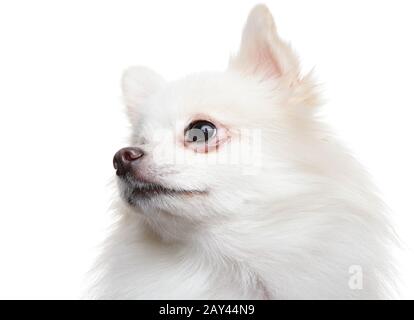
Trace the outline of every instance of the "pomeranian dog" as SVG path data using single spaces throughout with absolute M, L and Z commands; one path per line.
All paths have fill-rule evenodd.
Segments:
M 160 75 L 144 67 L 132 67 L 124 73 L 122 84 L 125 102 L 133 129 L 129 146 L 119 150 L 113 158 L 120 197 L 115 208 L 118 218 L 93 271 L 96 279 L 86 296 L 101 299 L 379 299 L 389 297 L 392 269 L 389 247 L 393 242 L 393 233 L 382 204 L 362 168 L 332 136 L 315 114 L 320 101 L 312 75 L 301 75 L 298 59 L 291 47 L 278 36 L 271 13 L 264 5 L 258 5 L 251 12 L 246 23 L 238 53 L 231 58 L 227 71 L 198 73 L 167 83 Z

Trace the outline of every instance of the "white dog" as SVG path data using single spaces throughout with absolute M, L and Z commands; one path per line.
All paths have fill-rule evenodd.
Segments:
M 290 47 L 279 38 L 271 15 L 266 6 L 260 5 L 253 9 L 247 20 L 238 54 L 231 58 L 228 71 L 215 73 L 197 73 L 173 82 L 167 82 L 159 75 L 145 67 L 132 67 L 123 76 L 123 91 L 133 129 L 130 146 L 117 152 L 114 159 L 120 196 L 116 209 L 119 218 L 94 269 L 96 281 L 87 294 L 91 298 L 126 299 L 369 299 L 387 297 L 391 266 L 388 245 L 393 242 L 393 234 L 382 205 L 361 167 L 333 138 L 329 131 L 315 116 L 319 101 L 311 75 L 301 77 L 298 59 Z

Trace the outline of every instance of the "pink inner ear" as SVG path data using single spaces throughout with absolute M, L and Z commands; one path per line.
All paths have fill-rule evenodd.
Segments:
M 252 74 L 260 77 L 263 81 L 283 76 L 283 71 L 278 59 L 277 55 L 272 47 L 272 44 L 268 43 L 265 38 L 258 38 L 256 39 L 245 39 L 239 54 L 233 62 L 233 66 L 241 71 L 248 74 Z
M 280 77 L 282 75 L 282 71 L 280 66 L 274 55 L 272 50 L 267 43 L 263 43 L 260 48 L 255 48 L 254 52 L 254 56 L 252 58 L 255 63 L 255 67 L 253 71 L 256 74 L 260 74 L 264 80 L 272 78 Z

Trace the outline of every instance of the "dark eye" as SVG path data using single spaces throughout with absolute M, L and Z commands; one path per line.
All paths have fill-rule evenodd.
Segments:
M 188 142 L 195 142 L 199 143 L 203 142 L 205 143 L 216 135 L 217 130 L 215 125 L 212 123 L 208 121 L 204 120 L 199 120 L 193 122 L 189 125 L 185 131 L 185 141 Z

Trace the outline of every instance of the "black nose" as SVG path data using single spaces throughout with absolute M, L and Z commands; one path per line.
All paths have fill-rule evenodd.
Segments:
M 115 155 L 113 159 L 113 163 L 114 167 L 116 170 L 116 174 L 119 176 L 125 175 L 125 173 L 129 171 L 131 167 L 132 163 L 136 162 L 136 161 L 144 156 L 144 152 L 142 149 L 138 148 L 131 147 L 127 147 L 127 148 L 120 149 Z

